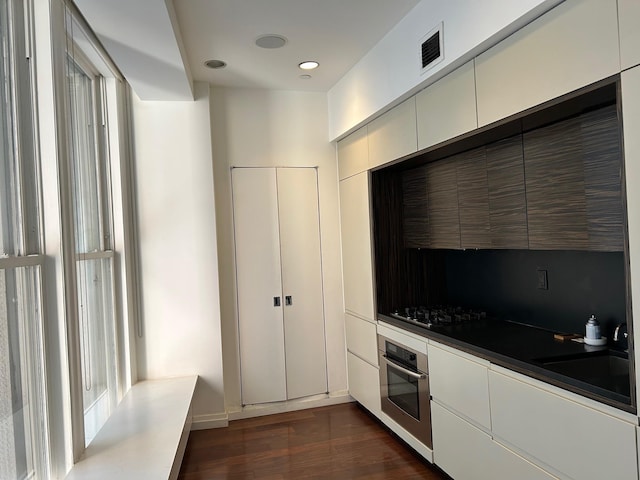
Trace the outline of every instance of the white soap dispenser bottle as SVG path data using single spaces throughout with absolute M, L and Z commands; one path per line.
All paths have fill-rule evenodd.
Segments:
M 589 319 L 586 324 L 586 334 L 584 338 L 585 343 L 591 345 L 602 345 L 603 341 L 601 333 L 600 325 L 594 314 Z

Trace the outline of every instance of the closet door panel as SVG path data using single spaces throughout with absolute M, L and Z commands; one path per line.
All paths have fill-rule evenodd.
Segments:
M 287 395 L 289 399 L 327 392 L 327 383 L 321 254 L 317 176 L 317 171 L 313 168 L 281 168 L 277 170 L 278 198 L 283 285 L 284 331 L 286 359 Z
M 243 404 L 252 404 L 286 400 L 285 355 L 283 340 L 283 302 L 281 289 L 280 248 L 278 221 L 276 169 L 237 168 L 232 170 L 232 177 L 237 279 L 238 317 L 240 349 L 242 397 Z M 274 297 L 281 298 L 281 306 L 274 306 Z

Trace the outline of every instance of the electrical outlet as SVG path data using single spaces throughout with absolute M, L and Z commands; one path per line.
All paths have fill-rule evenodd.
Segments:
M 548 277 L 547 270 L 543 269 L 537 269 L 537 288 L 540 289 L 544 290 L 548 290 Z

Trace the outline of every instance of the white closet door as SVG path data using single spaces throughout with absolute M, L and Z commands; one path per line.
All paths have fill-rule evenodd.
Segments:
M 236 253 L 237 285 L 242 396 L 242 404 L 252 404 L 286 400 L 285 356 L 283 338 L 283 302 L 281 288 L 280 247 L 278 221 L 276 169 L 244 168 L 232 169 L 233 204 Z M 274 297 L 279 297 L 281 302 L 279 307 L 274 306 Z
M 327 392 L 327 383 L 322 274 L 317 179 L 317 170 L 312 168 L 280 168 L 277 172 L 283 286 L 286 363 L 287 391 L 289 399 Z M 291 305 L 286 301 L 291 297 Z

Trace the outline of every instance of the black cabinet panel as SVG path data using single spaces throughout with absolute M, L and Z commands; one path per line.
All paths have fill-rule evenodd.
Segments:
M 460 240 L 460 224 L 458 202 L 456 162 L 445 160 L 427 164 L 427 183 L 430 237 L 430 244 L 431 248 L 459 249 L 461 247 Z
M 495 249 L 525 249 L 529 246 L 527 226 L 527 209 L 525 193 L 524 167 L 522 141 L 522 136 L 518 135 L 486 146 L 486 157 L 491 237 L 491 247 Z
M 623 221 L 620 173 L 620 149 L 615 106 L 611 106 L 541 128 L 524 134 L 524 150 L 529 242 L 530 249 L 553 250 L 622 250 L 623 238 Z
M 624 245 L 624 217 L 621 184 L 621 152 L 616 107 L 612 106 L 585 115 L 583 119 L 582 132 L 584 151 L 584 165 L 586 208 L 590 250 L 609 251 L 623 251 Z
M 430 247 L 429 224 L 428 199 L 427 190 L 427 166 L 405 171 L 402 176 L 403 202 L 403 212 L 404 246 L 410 248 L 426 248 Z
M 492 248 L 490 221 L 489 196 L 488 188 L 485 148 L 481 147 L 461 154 L 448 161 L 456 161 L 457 186 L 460 228 L 460 240 L 462 248 Z

